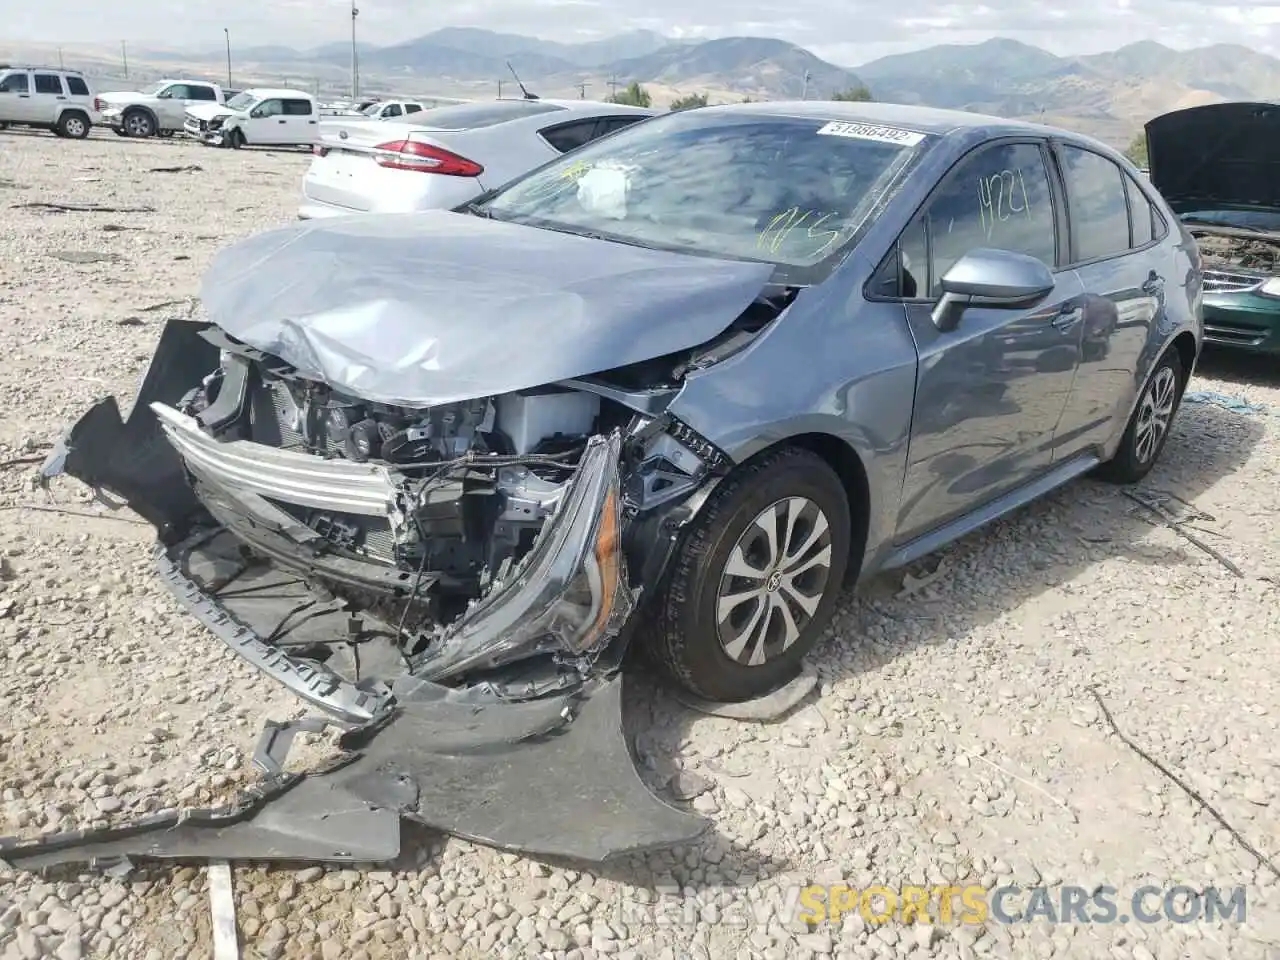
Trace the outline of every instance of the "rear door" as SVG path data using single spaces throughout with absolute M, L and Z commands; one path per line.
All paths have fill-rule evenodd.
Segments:
M 1056 187 L 1050 176 L 1047 143 L 1025 140 L 1007 141 L 976 148 L 950 171 L 899 241 L 896 264 L 886 264 L 897 278 L 919 360 L 908 462 L 897 524 L 900 542 L 919 537 L 1037 478 L 1051 468 L 1053 434 L 1068 399 L 1078 360 L 1078 338 L 1071 320 L 1080 307 L 1082 288 L 1074 270 L 1060 266 L 1066 238 Z M 941 332 L 931 319 L 945 272 L 967 252 L 977 248 L 997 248 L 1038 257 L 1054 272 L 1055 288 L 1044 300 L 1028 310 L 968 306 L 955 329 Z
M 0 76 L 0 122 L 28 123 L 34 121 L 34 108 L 32 104 L 31 84 L 29 72 L 25 70 L 12 70 Z
M 310 100 L 299 98 L 287 98 L 282 101 L 283 116 L 286 122 L 285 127 L 287 139 L 281 142 L 292 144 L 312 144 L 317 140 L 318 118 L 315 113 L 314 103 Z
M 33 123 L 53 125 L 57 120 L 62 109 L 68 102 L 68 96 L 61 77 L 58 73 L 36 71 L 32 75 L 32 87 L 31 106 Z
M 1055 441 L 1055 458 L 1064 459 L 1091 448 L 1100 451 L 1127 417 L 1139 386 L 1135 374 L 1158 314 L 1163 313 L 1165 289 L 1173 264 L 1159 242 L 1168 230 L 1137 181 L 1109 158 L 1076 144 L 1056 143 L 1054 150 L 1065 186 L 1071 225 L 1071 259 L 1085 289 L 1079 335 L 1081 362 Z

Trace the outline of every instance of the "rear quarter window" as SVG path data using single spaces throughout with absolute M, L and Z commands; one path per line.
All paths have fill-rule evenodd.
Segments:
M 89 96 L 89 91 L 88 86 L 82 78 L 70 76 L 66 78 L 67 86 L 70 94 L 74 96 Z
M 490 127 L 509 121 L 538 115 L 565 111 L 563 107 L 534 101 L 514 100 L 475 104 L 467 104 L 437 108 L 414 115 L 414 121 L 440 130 L 469 130 Z

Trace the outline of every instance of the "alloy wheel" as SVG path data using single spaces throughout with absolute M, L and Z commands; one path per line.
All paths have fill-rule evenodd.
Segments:
M 828 586 L 831 571 L 832 535 L 828 519 L 815 502 L 803 497 L 791 497 L 776 501 L 758 514 L 731 551 L 718 588 L 716 616 L 718 637 L 725 654 L 742 665 L 759 666 L 792 646 L 817 611 Z
M 1139 463 L 1146 463 L 1154 457 L 1168 429 L 1173 413 L 1177 395 L 1177 377 L 1172 369 L 1166 366 L 1157 371 L 1141 400 L 1134 433 L 1134 454 Z
M 124 128 L 129 136 L 142 138 L 149 137 L 152 133 L 152 125 L 150 119 L 143 114 L 139 113 L 128 115 L 124 120 Z
M 86 131 L 85 122 L 77 117 L 72 117 L 64 120 L 64 130 L 70 137 L 79 138 L 85 135 Z

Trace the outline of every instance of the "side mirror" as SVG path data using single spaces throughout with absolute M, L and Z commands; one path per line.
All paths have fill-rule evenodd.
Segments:
M 1049 294 L 1054 286 L 1054 279 L 1048 266 L 1035 257 L 999 249 L 979 248 L 968 252 L 953 264 L 941 280 L 942 294 L 932 313 L 933 322 L 938 329 L 945 332 L 955 329 L 965 308 L 972 306 L 1015 308 L 1031 306 Z

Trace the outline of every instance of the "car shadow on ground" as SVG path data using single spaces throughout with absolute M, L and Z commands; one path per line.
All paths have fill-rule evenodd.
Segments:
M 114 134 L 109 127 L 100 125 L 92 128 L 90 136 L 86 139 L 96 144 L 113 144 L 133 147 L 166 145 L 177 147 L 201 147 L 212 150 L 223 148 L 208 147 L 179 132 L 169 136 L 156 136 L 145 138 L 124 137 Z M 240 150 L 261 154 L 281 154 L 295 156 L 310 156 L 313 148 L 309 145 L 285 146 L 276 147 L 248 144 Z M 34 137 L 56 139 L 55 135 L 44 128 L 10 128 L 0 129 L 0 144 L 5 136 Z
M 1265 418 L 1203 404 L 1183 405 L 1159 464 L 1142 483 L 1126 488 L 1085 477 L 904 569 L 885 573 L 841 597 L 834 623 L 809 659 L 823 686 L 872 672 L 915 648 L 952 644 L 1069 581 L 1094 564 L 1113 556 L 1155 570 L 1172 565 L 1204 562 L 1205 556 L 1189 543 L 1171 548 L 1149 541 L 1158 519 L 1127 495 L 1168 496 L 1191 502 L 1239 470 L 1265 433 Z M 657 754 L 659 773 L 640 768 L 657 794 L 678 806 L 664 785 L 694 737 L 693 724 L 704 716 L 680 703 L 669 684 L 633 657 L 628 680 L 628 729 L 632 737 L 646 743 L 645 753 Z M 721 835 L 712 826 L 700 841 L 678 853 L 674 875 L 683 884 L 697 886 L 695 863 L 704 863 L 703 854 L 714 847 L 717 876 L 765 879 L 793 866 Z M 635 887 L 652 889 L 662 877 L 645 857 L 633 856 L 603 867 L 576 867 Z M 784 749 L 782 724 L 821 697 L 817 690 L 785 718 L 762 726 L 748 722 L 743 741 L 770 739 L 769 749 Z M 904 590 L 904 582 L 928 581 L 936 571 L 945 589 Z M 1029 567 L 1009 564 L 1008 554 L 1011 541 L 1030 559 Z M 1231 545 L 1213 541 L 1227 554 Z
M 1211 345 L 1206 345 L 1196 366 L 1196 376 L 1207 377 L 1241 385 L 1260 385 L 1275 386 L 1280 385 L 1280 356 L 1250 353 L 1229 349 L 1215 348 Z M 1191 389 L 1196 389 L 1193 382 Z

